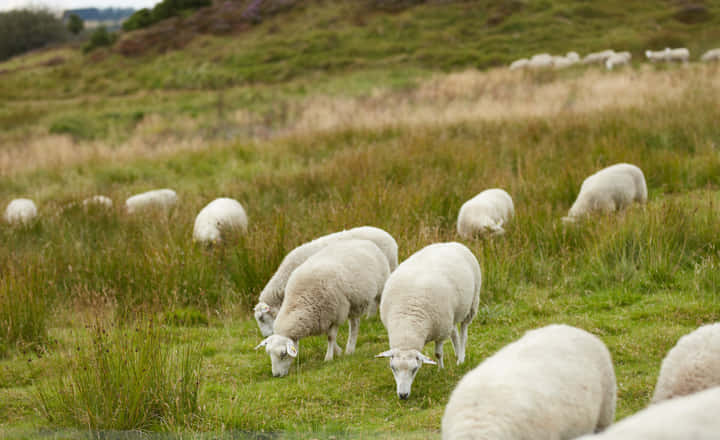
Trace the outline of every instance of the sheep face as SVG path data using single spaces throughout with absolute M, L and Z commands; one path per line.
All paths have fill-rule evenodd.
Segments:
M 260 302 L 255 306 L 254 311 L 254 315 L 260 329 L 261 333 L 263 337 L 268 337 L 274 334 L 274 317 L 271 312 L 271 308 L 264 302 Z
M 271 361 L 272 373 L 274 377 L 281 377 L 287 375 L 295 357 L 298 355 L 298 347 L 296 342 L 289 338 L 279 335 L 272 335 L 261 342 L 256 348 L 266 347 L 266 352 L 270 355 Z
M 378 357 L 390 357 L 390 367 L 393 373 L 397 386 L 396 390 L 399 398 L 405 400 L 410 396 L 412 383 L 419 369 L 424 363 L 435 364 L 435 362 L 417 350 L 401 350 L 393 349 L 375 356 Z

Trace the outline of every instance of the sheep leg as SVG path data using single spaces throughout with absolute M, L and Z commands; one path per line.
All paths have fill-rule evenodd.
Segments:
M 435 356 L 436 356 L 439 368 L 444 368 L 443 357 L 443 346 L 444 342 L 435 341 Z
M 345 349 L 346 354 L 350 354 L 354 353 L 359 332 L 359 324 L 360 320 L 358 316 L 354 318 L 350 318 L 348 322 L 349 326 L 349 334 L 347 343 L 346 350 Z
M 324 361 L 328 361 L 333 359 L 334 354 L 341 355 L 342 351 L 337 343 L 337 338 L 338 328 L 335 324 L 329 328 L 327 335 L 328 337 L 328 347 Z
M 464 362 L 465 358 L 465 354 L 468 335 L 468 329 L 470 322 L 463 322 L 460 324 L 459 345 L 457 352 L 456 350 L 457 358 L 457 363 L 458 365 Z
M 462 340 L 458 332 L 457 327 L 453 326 L 451 334 L 451 341 L 457 358 L 459 359 L 461 355 L 462 348 Z

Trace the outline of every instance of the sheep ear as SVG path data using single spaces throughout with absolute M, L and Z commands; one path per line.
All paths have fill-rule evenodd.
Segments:
M 374 356 L 377 358 L 388 357 L 392 357 L 396 351 L 393 349 L 386 351 L 377 355 Z
M 288 341 L 286 344 L 286 350 L 288 355 L 294 358 L 296 358 L 298 354 L 298 350 L 297 349 L 292 341 Z
M 265 339 L 259 344 L 255 347 L 255 350 L 258 350 L 259 348 L 267 346 L 268 343 L 271 336 Z
M 260 302 L 255 306 L 254 310 L 258 312 L 265 313 L 269 312 L 270 311 L 270 307 L 265 303 L 264 302 Z
M 422 364 L 427 364 L 436 365 L 437 363 L 430 358 L 426 356 L 422 353 L 418 352 L 418 358 L 424 363 Z

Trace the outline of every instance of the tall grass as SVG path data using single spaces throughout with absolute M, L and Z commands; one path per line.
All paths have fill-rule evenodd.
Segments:
M 36 271 L 30 267 L 22 268 L 15 264 L 9 264 L 3 267 L 0 279 L 0 357 L 7 354 L 11 349 L 19 349 L 23 351 L 30 349 L 39 349 L 47 339 L 47 329 L 50 312 L 49 304 Z
M 90 344 L 78 338 L 74 351 L 69 355 L 69 365 L 66 375 L 56 382 L 51 381 L 38 389 L 36 397 L 41 414 L 54 426 L 79 427 L 94 431 L 112 430 L 182 429 L 196 423 L 200 413 L 198 395 L 201 379 L 202 360 L 199 347 L 191 344 L 180 348 L 170 346 L 165 332 L 154 323 L 139 323 L 132 327 L 119 328 L 96 324 L 89 329 Z

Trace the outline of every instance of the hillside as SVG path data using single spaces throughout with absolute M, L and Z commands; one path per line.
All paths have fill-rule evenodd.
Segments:
M 430 2 L 390 12 L 371 7 L 372 2 L 306 1 L 229 35 L 197 34 L 178 49 L 127 57 L 111 49 L 84 55 L 72 46 L 38 52 L 0 63 L 0 208 L 16 197 L 30 197 L 38 204 L 39 218 L 22 228 L 0 224 L 0 438 L 83 438 L 89 428 L 95 437 L 141 438 L 182 432 L 182 438 L 439 438 L 440 421 L 451 390 L 468 370 L 529 329 L 561 321 L 594 332 L 612 353 L 618 384 L 617 420 L 648 404 L 663 356 L 681 336 L 706 323 L 719 321 L 720 128 L 718 64 L 652 65 L 641 61 L 641 49 L 686 44 L 696 57 L 701 50 L 720 45 L 718 3 L 634 2 L 527 1 Z M 397 239 L 401 261 L 428 243 L 460 240 L 479 258 L 483 277 L 480 309 L 470 329 L 466 363 L 457 366 L 450 343 L 446 344 L 444 371 L 427 365 L 418 372 L 409 400 L 399 401 L 388 363 L 373 356 L 388 349 L 387 333 L 377 316 L 362 320 L 357 352 L 324 363 L 325 337 L 306 338 L 288 378 L 272 378 L 268 354 L 254 349 L 262 339 L 250 312 L 260 291 L 289 250 L 320 235 L 361 225 L 382 227 Z M 618 161 L 641 166 L 649 187 L 649 203 L 612 215 L 600 215 L 570 227 L 561 223 L 586 176 Z M 461 203 L 488 187 L 502 187 L 512 195 L 517 213 L 503 237 L 463 241 L 454 230 Z M 493 65 L 538 52 L 590 51 L 609 47 L 634 50 L 634 65 L 613 71 L 581 65 L 560 71 L 513 71 Z M 250 225 L 246 235 L 226 235 L 224 243 L 204 247 L 191 240 L 195 214 L 211 200 L 223 196 L 237 198 L 247 210 Z M 127 196 L 164 186 L 176 189 L 180 201 L 172 211 L 129 215 L 123 207 Z M 79 202 L 97 193 L 113 199 L 112 209 L 86 208 Z

